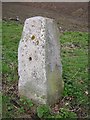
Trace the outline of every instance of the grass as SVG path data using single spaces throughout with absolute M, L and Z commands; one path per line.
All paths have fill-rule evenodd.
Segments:
M 2 79 L 0 79 L 0 118 L 2 118 L 2 96 L 1 89 L 2 83 Z M 2 53 L 2 24 L 0 20 L 0 57 L 1 59 Z M 0 59 L 0 78 L 2 78 L 2 74 L 1 76 L 2 72 L 2 60 Z
M 80 110 L 81 112 L 83 117 L 87 116 L 89 115 L 86 115 L 88 111 L 88 107 L 89 103 L 88 98 L 88 67 L 88 35 L 87 33 L 77 32 L 67 32 L 63 35 L 61 36 L 62 52 L 61 51 L 62 56 L 63 72 L 63 78 L 65 83 L 64 92 L 64 97 L 68 97 L 72 99 L 71 102 L 69 100 L 70 106 L 74 107 L 74 109 L 79 109 L 75 111 L 79 117 L 80 112 L 79 114 Z
M 35 117 L 35 115 L 42 118 L 42 117 L 61 118 L 71 118 L 76 117 L 80 118 L 84 117 L 88 118 L 88 107 L 89 103 L 88 98 L 88 72 L 87 68 L 88 64 L 88 33 L 82 32 L 64 32 L 60 37 L 61 49 L 61 53 L 63 68 L 63 78 L 65 85 L 62 99 L 60 103 L 56 104 L 54 108 L 47 109 L 49 108 L 47 107 L 39 106 L 35 107 L 31 100 L 29 100 L 25 98 L 20 98 L 18 95 L 17 85 L 18 83 L 18 71 L 17 73 L 18 65 L 17 56 L 18 48 L 18 44 L 20 40 L 22 32 L 23 25 L 17 22 L 9 22 L 3 21 L 3 25 L 2 44 L 3 45 L 2 52 L 2 73 L 3 93 L 3 98 L 2 96 L 3 104 L 2 102 L 3 108 L 3 117 L 6 118 L 14 118 L 18 116 L 20 117 L 24 115 L 30 115 L 30 117 L 31 117 L 33 113 Z M 56 107 L 59 106 L 59 105 L 61 106 L 57 108 L 57 112 L 54 111 L 56 111 Z

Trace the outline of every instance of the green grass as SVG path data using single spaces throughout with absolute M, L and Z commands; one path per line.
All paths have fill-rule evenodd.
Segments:
M 84 32 L 65 32 L 60 36 L 61 50 L 62 63 L 63 67 L 63 71 L 64 89 L 62 100 L 63 102 L 62 106 L 58 109 L 59 113 L 57 114 L 52 113 L 52 107 L 49 112 L 47 108 L 46 110 L 46 107 L 38 106 L 36 112 L 38 117 L 42 117 L 63 118 L 83 117 L 87 117 L 88 115 L 88 103 L 89 105 L 88 98 L 88 72 L 87 68 L 88 64 L 88 38 L 88 34 Z M 2 51 L 2 57 L 3 61 L 2 62 L 2 70 L 3 94 L 3 99 L 2 97 L 3 103 L 3 117 L 10 117 L 14 118 L 14 117 L 23 115 L 24 114 L 30 114 L 32 111 L 33 105 L 32 101 L 28 100 L 24 98 L 17 98 L 17 93 L 15 93 L 16 89 L 15 85 L 18 83 L 18 71 L 17 73 L 18 65 L 17 57 L 18 51 L 18 44 L 20 40 L 22 32 L 23 25 L 16 22 L 7 22 L 3 21 L 3 32 L 2 39 L 3 37 L 2 44 L 3 46 Z
M 75 32 L 65 32 L 67 33 L 63 33 L 65 34 L 61 36 L 61 46 L 62 44 L 61 52 L 63 68 L 63 77 L 65 84 L 64 96 L 73 96 L 77 98 L 76 100 L 81 103 L 82 100 L 83 102 L 84 103 L 88 103 L 88 98 L 85 94 L 85 91 L 88 91 L 88 70 L 87 72 L 88 66 L 88 52 L 87 48 L 88 44 L 88 35 L 87 33 Z
M 73 98 L 70 102 L 69 100 L 70 106 L 71 106 L 75 108 L 81 109 L 81 110 L 84 115 L 87 114 L 86 116 L 88 116 L 88 107 L 89 103 L 88 98 L 88 33 L 78 32 L 65 32 L 61 37 L 61 43 L 62 47 L 61 48 L 61 52 L 63 68 L 63 78 L 65 85 L 64 89 L 64 93 L 63 96 L 69 98 Z M 76 110 L 77 114 L 79 113 Z
M 0 118 L 2 118 L 2 93 L 0 91 Z
M 2 24 L 0 20 L 0 57 L 1 59 L 2 53 Z M 2 94 L 0 90 L 0 118 L 2 118 Z M 1 74 L 2 70 L 2 60 L 0 59 L 0 78 L 3 76 Z M 0 79 L 0 89 L 1 89 L 2 81 L 2 79 Z
M 2 68 L 3 74 L 4 74 L 6 75 L 7 73 L 7 77 L 5 77 L 6 81 L 8 81 L 8 83 L 12 83 L 17 80 L 18 80 L 17 71 L 17 61 L 18 45 L 21 35 L 22 27 L 23 26 L 17 23 L 12 22 L 8 22 L 10 23 L 4 22 L 3 25 L 3 39 L 2 43 L 3 47 L 2 52 L 3 50 L 3 56 L 2 54 L 3 60 Z

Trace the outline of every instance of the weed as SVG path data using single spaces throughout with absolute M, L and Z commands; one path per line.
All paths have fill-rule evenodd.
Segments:
M 34 105 L 32 101 L 29 99 L 23 96 L 23 97 L 20 98 L 20 102 L 24 105 L 29 107 L 29 108 L 33 106 Z
M 77 117 L 76 113 L 72 112 L 67 109 L 63 108 L 62 109 L 61 107 L 60 112 L 56 117 L 65 118 L 77 118 Z
M 37 109 L 37 114 L 39 118 L 45 117 L 44 118 L 48 116 L 50 114 L 50 110 L 49 106 L 45 105 L 40 105 L 42 106 L 38 106 Z

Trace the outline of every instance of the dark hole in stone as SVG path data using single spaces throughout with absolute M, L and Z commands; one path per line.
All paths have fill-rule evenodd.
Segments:
M 33 60 L 32 59 L 32 57 L 29 57 L 29 61 Z

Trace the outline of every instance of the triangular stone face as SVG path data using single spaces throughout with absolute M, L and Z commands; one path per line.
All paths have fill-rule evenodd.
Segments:
M 54 104 L 60 98 L 62 91 L 63 87 L 62 74 L 62 68 L 60 55 L 59 36 L 58 28 L 53 19 L 45 18 L 46 17 L 36 16 L 38 17 L 34 17 L 27 19 L 26 19 L 23 30 L 22 37 L 19 44 L 18 53 L 18 66 L 19 82 L 18 86 L 20 95 L 26 96 L 27 97 L 31 99 L 37 103 L 42 104 Z

